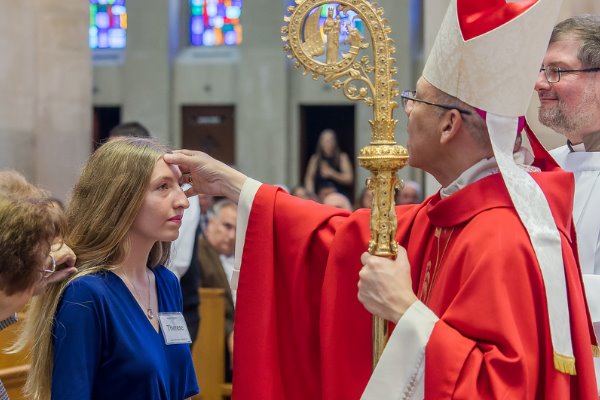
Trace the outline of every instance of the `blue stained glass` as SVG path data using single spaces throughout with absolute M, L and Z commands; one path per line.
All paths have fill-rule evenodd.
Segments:
M 126 6 L 126 0 L 89 0 L 90 10 L 89 48 L 126 48 L 127 13 Z
M 194 46 L 201 46 L 202 44 L 202 35 L 200 34 L 192 34 L 191 37 L 191 44 Z
M 216 16 L 218 12 L 218 8 L 216 4 L 212 3 L 206 5 L 207 15 L 210 17 Z
M 201 17 L 198 17 L 194 16 L 193 18 L 192 16 L 191 28 L 192 34 L 198 34 L 202 33 L 204 29 L 204 25 L 202 20 Z
M 333 9 L 333 18 L 340 18 L 340 29 L 339 40 L 342 49 L 347 46 L 343 45 L 347 38 L 351 28 L 356 28 L 362 34 L 364 34 L 364 22 L 359 18 L 355 12 L 349 11 L 346 13 L 339 13 L 337 9 L 338 4 L 325 4 L 321 6 L 319 25 L 321 29 L 328 15 L 328 9 Z
M 104 28 L 108 28 L 110 25 L 110 21 L 109 16 L 107 13 L 103 12 L 99 12 L 96 16 L 96 23 L 97 27 L 102 29 Z
M 213 46 L 215 43 L 215 35 L 213 30 L 211 28 L 210 30 L 206 30 L 202 36 L 203 42 L 203 44 L 209 46 Z
M 115 27 L 116 28 L 120 28 L 121 21 L 121 17 L 118 15 L 113 15 L 112 18 L 111 26 Z
M 240 19 L 242 6 L 242 0 L 189 0 L 190 9 L 189 32 L 191 45 L 207 46 L 236 45 L 240 44 L 242 40 L 242 27 L 240 23 Z
M 117 5 L 113 5 L 112 9 L 112 13 L 113 15 L 117 15 L 126 14 L 126 8 L 123 6 Z
M 121 48 L 125 47 L 125 42 L 126 38 L 123 30 L 111 30 L 108 34 L 109 40 L 109 44 L 111 48 Z
M 233 19 L 237 19 L 240 17 L 241 11 L 241 7 L 233 6 L 227 8 L 226 13 L 227 18 Z
M 224 22 L 223 17 L 219 16 L 216 16 L 212 21 L 212 25 L 216 28 L 222 28 L 224 24 Z
M 89 32 L 89 39 L 90 47 L 93 48 L 97 48 L 98 46 L 98 31 L 96 27 L 90 27 Z
M 232 31 L 227 31 L 224 36 L 224 41 L 226 45 L 235 45 L 237 41 L 237 35 L 235 31 L 231 30 Z
M 106 32 L 99 32 L 98 37 L 98 47 L 101 48 L 107 48 L 108 46 L 108 36 Z

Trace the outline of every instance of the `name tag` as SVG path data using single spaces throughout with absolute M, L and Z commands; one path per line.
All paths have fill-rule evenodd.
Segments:
M 179 312 L 173 312 L 171 313 L 159 313 L 158 317 L 165 342 L 167 345 L 176 344 L 187 344 L 192 343 L 190 335 L 183 315 Z

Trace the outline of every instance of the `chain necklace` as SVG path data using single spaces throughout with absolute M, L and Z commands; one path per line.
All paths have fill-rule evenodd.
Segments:
M 148 271 L 146 268 L 146 274 L 148 285 L 148 302 L 146 308 L 146 315 L 149 320 L 151 320 L 154 318 L 155 314 L 151 306 L 151 295 L 150 280 Z M 140 304 L 140 305 L 144 306 L 140 296 L 135 286 L 131 280 L 130 281 L 125 272 L 123 270 L 123 276 L 127 282 L 132 287 L 134 291 L 134 295 L 136 299 Z
M 439 271 L 443 259 L 447 248 L 451 239 L 454 229 L 454 227 L 451 228 L 448 235 L 444 246 L 440 256 L 440 248 L 441 236 L 445 229 L 440 228 L 436 228 L 434 236 L 436 237 L 437 241 L 437 252 L 435 266 L 431 269 L 431 261 L 428 261 L 426 268 L 426 272 L 425 277 L 423 284 L 422 291 L 422 300 L 424 304 L 428 304 L 429 299 Z

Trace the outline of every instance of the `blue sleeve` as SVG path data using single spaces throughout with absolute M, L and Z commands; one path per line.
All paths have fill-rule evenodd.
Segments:
M 51 389 L 52 399 L 69 400 L 84 400 L 91 399 L 93 395 L 93 386 L 101 355 L 102 328 L 99 298 L 92 285 L 81 278 L 71 283 L 66 289 L 59 304 L 54 323 L 53 353 L 52 385 Z

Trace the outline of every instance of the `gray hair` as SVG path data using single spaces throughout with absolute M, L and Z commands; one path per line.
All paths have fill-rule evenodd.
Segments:
M 578 58 L 581 62 L 584 68 L 596 67 L 600 67 L 600 15 L 585 14 L 569 18 L 557 24 L 554 28 L 550 39 L 550 43 L 570 38 L 578 39 L 581 43 L 578 54 Z
M 491 148 L 491 144 L 486 123 L 484 119 L 478 113 L 475 108 L 456 97 L 448 94 L 436 88 L 435 101 L 451 106 L 470 111 L 472 115 L 463 116 L 463 119 L 465 126 L 471 135 L 479 144 L 483 149 Z M 446 110 L 440 108 L 438 112 L 442 115 Z
M 221 211 L 225 208 L 231 207 L 237 210 L 237 204 L 229 199 L 225 198 L 217 201 L 214 204 L 207 213 L 208 218 L 211 219 L 216 216 L 220 215 Z

